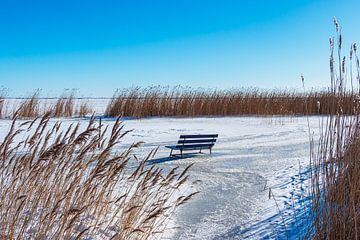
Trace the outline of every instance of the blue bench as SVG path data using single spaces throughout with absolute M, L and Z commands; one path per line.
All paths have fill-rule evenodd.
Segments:
M 182 158 L 183 156 L 183 152 L 186 151 L 197 150 L 201 150 L 197 153 L 202 153 L 203 148 L 204 149 L 209 149 L 211 155 L 212 151 L 212 147 L 214 146 L 218 136 L 218 134 L 208 134 L 204 135 L 198 134 L 200 135 L 180 135 L 177 145 L 173 145 L 165 146 L 167 148 L 171 149 L 170 156 L 170 157 L 174 157 L 178 155 Z M 180 151 L 180 154 L 173 154 L 174 149 Z

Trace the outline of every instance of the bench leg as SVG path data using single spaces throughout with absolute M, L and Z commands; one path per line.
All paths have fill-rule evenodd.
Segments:
M 201 147 L 199 153 L 202 153 L 202 150 Z
M 173 156 L 172 155 L 173 149 L 171 149 L 169 157 Z
M 183 157 L 183 152 L 184 151 L 180 150 L 181 156 L 181 160 Z
M 212 148 L 209 148 L 210 152 L 211 155 L 212 153 Z

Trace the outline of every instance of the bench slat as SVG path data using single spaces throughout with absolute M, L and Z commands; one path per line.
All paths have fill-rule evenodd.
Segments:
M 178 143 L 179 144 L 197 143 L 215 143 L 216 141 L 216 139 L 194 139 L 190 140 L 179 140 Z
M 180 138 L 217 138 L 218 136 L 218 134 L 207 134 L 203 135 L 197 134 L 199 135 L 180 135 Z
M 194 144 L 190 145 L 177 145 L 165 146 L 166 148 L 175 149 L 173 150 L 178 149 L 196 149 L 205 148 L 209 148 L 214 146 L 214 144 Z
M 177 146 L 178 145 L 169 145 L 164 147 L 175 150 L 178 149 Z
M 178 149 L 182 149 L 197 148 L 208 148 L 214 146 L 214 144 L 190 144 L 188 145 L 176 145 L 177 150 Z

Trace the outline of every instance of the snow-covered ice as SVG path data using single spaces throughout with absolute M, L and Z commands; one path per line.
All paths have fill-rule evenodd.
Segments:
M 168 168 L 178 166 L 186 166 L 191 163 L 195 163 L 190 172 L 192 180 L 200 180 L 196 187 L 201 193 L 195 197 L 192 201 L 180 209 L 173 220 L 178 229 L 172 231 L 171 239 L 239 239 L 248 238 L 252 239 L 295 238 L 304 234 L 304 216 L 306 209 L 306 200 L 308 196 L 309 140 L 307 119 L 303 117 L 285 118 L 230 117 L 220 118 L 155 118 L 125 121 L 127 128 L 134 128 L 130 139 L 147 142 L 142 150 L 146 152 L 155 147 L 160 146 L 155 163 L 162 168 Z M 169 150 L 162 146 L 176 142 L 180 134 L 196 134 L 219 133 L 219 138 L 213 150 L 213 154 L 197 155 L 188 158 L 168 161 Z M 318 132 L 319 117 L 310 118 L 311 131 Z M 271 188 L 271 198 L 268 197 Z
M 154 164 L 166 170 L 178 166 L 184 168 L 191 163 L 195 163 L 189 173 L 192 181 L 198 180 L 192 190 L 201 192 L 194 199 L 180 208 L 171 220 L 169 227 L 161 237 L 165 239 L 240 239 L 247 238 L 251 239 L 296 238 L 304 233 L 304 222 L 308 192 L 309 144 L 308 123 L 305 117 L 282 118 L 276 117 L 221 117 L 209 118 L 164 118 L 124 119 L 125 129 L 134 129 L 124 140 L 123 147 L 138 141 L 146 142 L 136 154 L 144 156 L 152 149 L 159 147 L 158 152 L 153 160 L 148 162 L 149 166 Z M 169 159 L 169 150 L 163 146 L 176 143 L 180 134 L 205 134 L 207 133 L 218 133 L 219 137 L 212 154 L 192 155 L 183 159 Z M 319 117 L 309 117 L 311 131 L 317 133 L 319 126 Z M 5 131 L 10 124 L 10 120 L 0 120 L 0 135 L 2 140 Z M 63 119 L 65 126 L 75 121 L 88 121 L 85 119 Z M 103 119 L 103 124 L 112 124 L 114 119 Z

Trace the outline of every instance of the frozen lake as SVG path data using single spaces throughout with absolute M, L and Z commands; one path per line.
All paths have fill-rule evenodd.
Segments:
M 155 157 L 148 165 L 156 164 L 160 168 L 168 169 L 178 166 L 185 168 L 188 164 L 195 163 L 189 173 L 192 181 L 199 180 L 192 186 L 194 191 L 201 191 L 189 203 L 182 206 L 171 220 L 169 225 L 161 239 L 252 239 L 295 238 L 302 234 L 301 219 L 297 219 L 304 211 L 306 202 L 308 181 L 307 172 L 309 164 L 309 143 L 308 124 L 305 117 L 282 118 L 274 117 L 263 118 L 255 117 L 221 117 L 217 118 L 151 118 L 135 120 L 124 120 L 125 129 L 134 129 L 124 140 L 122 147 L 137 141 L 145 142 L 142 148 L 136 154 L 143 157 L 152 149 L 159 147 L 159 151 Z M 218 133 L 219 137 L 212 154 L 192 155 L 183 159 L 168 159 L 169 150 L 163 146 L 176 143 L 180 134 L 211 134 Z M 311 116 L 310 121 L 311 131 L 318 132 L 319 118 Z M 0 122 L 1 134 L 8 128 L 10 121 L 4 119 Z M 83 119 L 63 119 L 64 126 L 68 125 L 75 121 L 88 121 Z M 104 119 L 103 124 L 111 124 L 115 119 Z
M 304 210 L 303 204 L 308 194 L 307 190 L 308 180 L 307 173 L 309 162 L 309 137 L 306 117 L 286 118 L 227 117 L 223 118 L 154 118 L 139 120 L 125 120 L 125 126 L 134 130 L 126 140 L 130 141 L 145 141 L 143 151 L 147 152 L 154 148 L 160 146 L 158 153 L 155 160 L 157 166 L 164 168 L 179 166 L 185 167 L 189 164 L 195 163 L 190 172 L 191 180 L 199 180 L 194 189 L 202 192 L 177 212 L 172 225 L 180 228 L 167 230 L 172 235 L 164 234 L 163 238 L 176 239 L 239 239 L 248 238 L 252 239 L 283 238 L 296 238 L 302 234 L 299 217 Z M 209 133 L 218 133 L 219 137 L 212 154 L 196 155 L 188 158 L 171 160 L 168 158 L 169 150 L 162 146 L 176 143 L 180 134 L 206 134 Z M 311 131 L 318 132 L 319 117 L 310 118 Z M 269 200 L 269 187 L 272 192 Z

